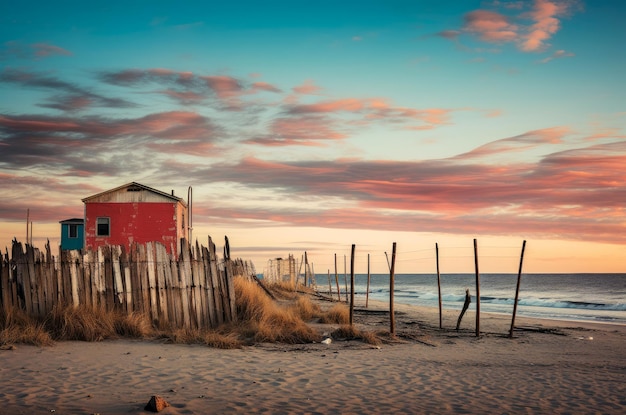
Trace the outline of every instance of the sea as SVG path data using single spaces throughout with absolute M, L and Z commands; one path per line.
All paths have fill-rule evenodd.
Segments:
M 572 274 L 521 274 L 517 315 L 535 318 L 608 323 L 626 325 L 626 274 L 618 273 L 610 274 L 576 273 Z M 518 274 L 481 274 L 479 278 L 480 286 L 480 311 L 512 315 L 515 298 Z M 395 303 L 439 308 L 437 274 L 396 274 L 394 280 L 394 299 Z M 469 310 L 476 310 L 476 274 L 440 274 L 442 306 L 444 310 L 461 310 L 465 300 L 466 289 L 469 289 L 472 301 Z M 368 294 L 370 299 L 389 302 L 389 274 L 371 274 Z M 355 296 L 365 297 L 367 290 L 367 274 L 356 274 L 355 279 Z M 328 274 L 316 274 L 317 289 L 321 292 L 328 291 Z M 345 287 L 350 287 L 350 275 L 338 274 L 341 295 L 345 295 Z M 332 290 L 336 296 L 336 286 L 335 275 L 330 275 Z

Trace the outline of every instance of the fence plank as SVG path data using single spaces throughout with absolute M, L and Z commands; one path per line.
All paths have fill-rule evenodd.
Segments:
M 10 271 L 11 269 L 8 258 L 8 252 L 0 261 L 0 290 L 2 305 L 3 310 L 6 314 L 11 307 L 13 307 L 10 290 Z M 0 256 L 2 256 L 1 252 Z
M 213 295 L 212 283 L 211 272 L 212 274 L 211 262 L 211 258 L 210 251 L 206 247 L 202 247 L 203 256 L 202 255 L 205 272 L 205 278 L 204 295 L 206 307 L 208 311 L 208 319 L 210 326 L 215 327 L 217 326 L 217 321 L 215 313 L 215 303 Z
M 157 297 L 156 274 L 155 268 L 154 249 L 154 244 L 149 241 L 146 245 L 147 273 L 148 279 L 148 287 L 150 295 L 150 307 L 151 316 L 153 321 L 158 321 L 158 302 Z
M 178 279 L 179 293 L 181 300 L 181 307 L 183 320 L 182 321 L 183 327 L 189 328 L 191 327 L 190 314 L 190 309 L 188 293 L 188 282 L 187 277 L 185 271 L 184 262 L 183 258 L 184 258 L 185 247 L 181 247 L 181 255 L 177 264 L 177 273 L 175 274 Z
M 214 300 L 214 306 L 216 321 L 216 326 L 224 323 L 224 317 L 222 304 L 220 292 L 220 284 L 219 282 L 221 274 L 222 274 L 218 266 L 216 252 L 216 247 L 209 236 L 209 248 L 211 259 L 211 273 L 212 293 Z

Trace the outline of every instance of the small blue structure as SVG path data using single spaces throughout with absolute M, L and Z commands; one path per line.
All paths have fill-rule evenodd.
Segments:
M 61 227 L 61 250 L 78 250 L 84 248 L 84 219 L 80 218 L 74 218 L 60 221 Z

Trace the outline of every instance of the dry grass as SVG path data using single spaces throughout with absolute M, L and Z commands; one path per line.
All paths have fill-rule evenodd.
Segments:
M 297 298 L 298 296 L 295 286 L 289 282 L 285 281 L 281 281 L 272 283 L 269 284 L 265 283 L 265 286 L 276 298 L 292 300 Z
M 334 338 L 360 339 L 368 343 L 377 344 L 378 338 L 373 334 L 358 331 L 348 326 L 349 310 L 345 304 L 335 304 L 326 312 L 308 295 L 294 292 L 290 285 L 281 286 L 275 284 L 271 286 L 273 293 L 282 292 L 282 300 L 276 301 L 269 297 L 256 282 L 243 278 L 235 278 L 234 282 L 238 318 L 235 323 L 222 326 L 217 330 L 195 329 L 175 329 L 166 325 L 155 327 L 148 316 L 138 313 L 128 314 L 83 306 L 57 306 L 43 319 L 30 318 L 21 310 L 0 311 L 0 347 L 7 347 L 19 343 L 43 346 L 66 340 L 99 341 L 118 338 L 163 339 L 173 343 L 200 344 L 220 348 L 238 348 L 245 344 L 264 342 L 277 342 L 291 344 L 318 342 L 323 336 L 306 323 L 316 320 L 323 324 L 340 324 L 344 326 L 333 333 Z M 287 294 L 293 298 L 284 299 Z
M 22 344 L 30 344 L 40 346 L 48 346 L 53 344 L 54 342 L 50 335 L 45 328 L 43 324 L 35 319 L 28 317 L 22 310 L 13 309 L 6 312 L 0 310 L 0 347 L 21 343 Z
M 360 340 L 366 343 L 375 345 L 379 345 L 381 342 L 377 335 L 371 332 L 359 330 L 354 326 L 347 325 L 343 325 L 331 333 L 331 338 L 338 340 Z
M 320 323 L 327 324 L 348 324 L 349 320 L 350 310 L 345 304 L 337 303 L 332 307 L 320 316 Z
M 318 304 L 313 303 L 308 296 L 299 296 L 296 300 L 292 308 L 296 314 L 300 316 L 300 318 L 307 321 L 316 318 L 320 318 L 323 314 L 321 308 Z
M 292 344 L 319 341 L 322 337 L 303 321 L 295 307 L 282 307 L 265 294 L 257 283 L 241 278 L 236 278 L 234 282 L 236 295 L 239 324 L 236 326 L 243 336 L 255 342 L 279 342 Z
M 160 337 L 174 344 L 201 344 L 216 348 L 225 349 L 230 349 L 241 348 L 243 344 L 238 338 L 237 332 L 223 333 L 211 330 L 191 329 L 177 329 L 167 332 L 161 333 Z
M 72 307 L 66 306 L 58 306 L 53 309 L 45 323 L 47 329 L 52 333 L 52 337 L 56 340 L 67 340 L 100 341 L 107 339 L 122 337 L 145 338 L 153 335 L 154 331 L 147 317 L 136 312 L 129 315 L 85 306 Z

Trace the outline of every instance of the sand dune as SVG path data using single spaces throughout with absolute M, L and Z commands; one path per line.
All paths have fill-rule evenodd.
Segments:
M 402 306 L 398 311 L 398 340 L 374 346 L 354 341 L 333 340 L 330 344 L 285 345 L 264 344 L 233 350 L 219 350 L 197 345 L 175 345 L 149 341 L 116 340 L 96 343 L 62 342 L 50 347 L 17 345 L 14 350 L 0 350 L 0 414 L 117 414 L 144 413 L 144 407 L 152 395 L 161 395 L 172 405 L 161 414 L 253 413 L 282 414 L 474 413 L 617 414 L 626 410 L 626 327 L 620 326 L 520 319 L 513 339 L 507 338 L 509 317 L 486 315 L 480 322 L 485 331 L 479 338 L 474 336 L 472 314 L 466 316 L 460 332 L 453 331 L 457 315 L 447 312 L 444 330 L 439 330 L 436 310 Z M 388 315 L 358 311 L 354 319 L 361 329 L 387 331 Z

